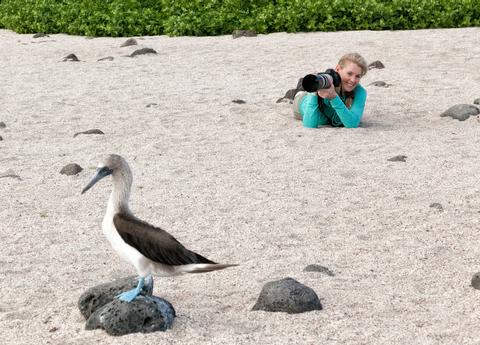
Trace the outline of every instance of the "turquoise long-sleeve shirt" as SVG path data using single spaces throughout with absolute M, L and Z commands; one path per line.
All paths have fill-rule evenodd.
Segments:
M 318 102 L 318 97 L 316 93 L 310 93 L 304 96 L 300 104 L 299 109 L 303 117 L 303 123 L 304 127 L 313 128 L 323 125 L 330 124 L 333 126 L 338 127 L 343 126 L 349 128 L 357 128 L 363 115 L 367 96 L 367 92 L 361 85 L 357 85 L 354 90 L 354 97 L 352 105 L 350 109 L 345 106 L 344 100 L 338 95 L 332 99 L 323 99 L 324 106 L 322 114 Z

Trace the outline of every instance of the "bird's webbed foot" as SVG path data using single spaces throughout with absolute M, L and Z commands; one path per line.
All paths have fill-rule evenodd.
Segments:
M 141 277 L 140 276 L 137 287 L 131 290 L 126 291 L 116 296 L 119 300 L 123 301 L 128 303 L 134 300 L 141 292 L 144 285 L 145 278 Z M 147 284 L 152 282 L 151 281 L 150 279 L 149 281 L 147 277 Z

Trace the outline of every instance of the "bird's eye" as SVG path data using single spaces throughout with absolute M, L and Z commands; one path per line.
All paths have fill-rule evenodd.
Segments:
M 111 169 L 106 166 L 103 167 L 99 169 L 99 174 L 104 175 L 102 176 L 107 176 L 111 174 L 112 174 L 113 170 Z

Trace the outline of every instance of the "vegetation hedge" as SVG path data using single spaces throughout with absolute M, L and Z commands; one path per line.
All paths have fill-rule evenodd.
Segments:
M 236 29 L 251 29 L 260 33 L 281 32 L 359 30 L 394 30 L 480 26 L 480 0 L 230 0 L 0 0 L 0 27 L 10 29 L 19 33 L 64 33 L 77 35 L 98 36 L 187 35 L 213 35 L 230 34 Z

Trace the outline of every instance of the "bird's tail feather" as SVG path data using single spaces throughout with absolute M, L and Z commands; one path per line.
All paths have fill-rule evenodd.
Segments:
M 190 264 L 178 266 L 175 266 L 175 273 L 179 274 L 186 273 L 201 273 L 219 270 L 224 269 L 228 267 L 238 266 L 238 264 L 215 264 L 200 263 L 196 264 Z

